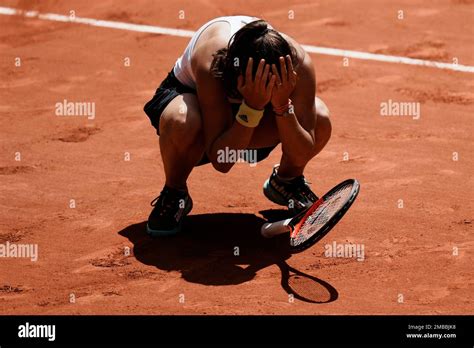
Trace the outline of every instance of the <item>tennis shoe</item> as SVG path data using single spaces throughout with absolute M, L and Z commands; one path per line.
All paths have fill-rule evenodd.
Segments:
M 191 198 L 187 191 L 178 190 L 165 186 L 159 196 L 154 199 L 150 205 L 154 207 L 148 219 L 147 228 L 146 227 L 147 233 L 153 237 L 174 235 L 180 232 L 184 218 L 189 214 L 193 207 L 193 203 Z
M 264 195 L 271 201 L 279 205 L 286 206 L 291 212 L 296 214 L 310 207 L 315 202 L 319 199 L 317 196 L 311 189 L 308 183 L 303 175 L 288 180 L 280 178 L 277 173 L 278 169 L 278 165 L 273 168 L 273 171 L 269 179 L 266 180 L 263 186 Z

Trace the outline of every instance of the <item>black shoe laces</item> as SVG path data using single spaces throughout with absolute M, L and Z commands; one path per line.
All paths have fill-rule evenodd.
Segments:
M 162 216 L 167 215 L 172 212 L 172 209 L 176 209 L 177 203 L 180 197 L 177 195 L 170 192 L 168 188 L 164 188 L 161 192 L 159 196 L 153 199 L 150 203 L 150 205 L 156 208 L 161 208 L 159 211 L 159 216 Z
M 305 178 L 304 176 L 299 176 L 294 179 L 290 182 L 286 183 L 281 183 L 282 186 L 286 186 L 287 190 L 284 195 L 286 199 L 290 199 L 296 197 L 299 202 L 301 198 L 303 198 L 312 202 L 316 201 L 317 199 L 316 195 L 312 192 L 308 184 L 310 184 Z
M 307 200 L 314 201 L 316 198 L 315 194 L 313 193 L 308 184 L 311 184 L 303 177 L 305 176 L 301 176 L 297 178 L 296 177 L 296 181 L 295 186 L 297 193 L 307 199 Z

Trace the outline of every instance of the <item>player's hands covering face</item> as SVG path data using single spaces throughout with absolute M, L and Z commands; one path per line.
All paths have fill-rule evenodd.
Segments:
M 294 89 L 296 85 L 297 73 L 294 71 L 291 59 L 289 55 L 285 57 L 280 57 L 279 60 L 281 75 L 281 77 L 279 73 L 277 68 L 275 64 L 272 64 L 272 70 L 273 76 L 276 76 L 276 83 L 272 91 L 271 102 L 274 107 L 280 107 L 288 103 L 288 100 Z
M 253 109 L 262 110 L 270 101 L 272 97 L 272 90 L 278 78 L 270 73 L 270 65 L 265 63 L 264 59 L 260 60 L 254 79 L 252 76 L 253 66 L 253 58 L 250 57 L 246 68 L 245 77 L 243 75 L 239 75 L 238 80 L 238 90 L 243 97 L 246 104 Z

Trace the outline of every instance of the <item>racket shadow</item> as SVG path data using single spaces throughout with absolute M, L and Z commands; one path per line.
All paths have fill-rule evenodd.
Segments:
M 281 283 L 282 287 L 289 295 L 293 295 L 294 298 L 304 302 L 321 304 L 335 301 L 338 297 L 338 293 L 336 289 L 328 283 L 316 277 L 309 275 L 290 266 L 284 261 L 277 263 L 281 271 L 282 275 Z

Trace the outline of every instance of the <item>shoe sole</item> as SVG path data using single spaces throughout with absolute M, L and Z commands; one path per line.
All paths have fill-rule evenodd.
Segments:
M 157 237 L 172 236 L 177 234 L 181 231 L 182 223 L 177 227 L 175 229 L 169 230 L 157 230 L 151 229 L 147 223 L 146 229 L 146 233 L 152 237 Z
M 147 222 L 146 229 L 146 233 L 152 237 L 158 237 L 173 236 L 181 232 L 183 221 L 182 223 L 181 221 L 176 228 L 169 230 L 159 230 L 151 229 Z M 186 211 L 183 214 L 182 221 L 186 218 L 186 217 L 191 211 L 193 207 L 191 202 L 190 208 Z
M 282 198 L 280 193 L 273 188 L 270 184 L 270 182 L 268 178 L 264 183 L 263 188 L 263 192 L 266 198 L 268 199 L 272 202 L 279 205 L 283 206 L 287 206 L 288 203 Z

